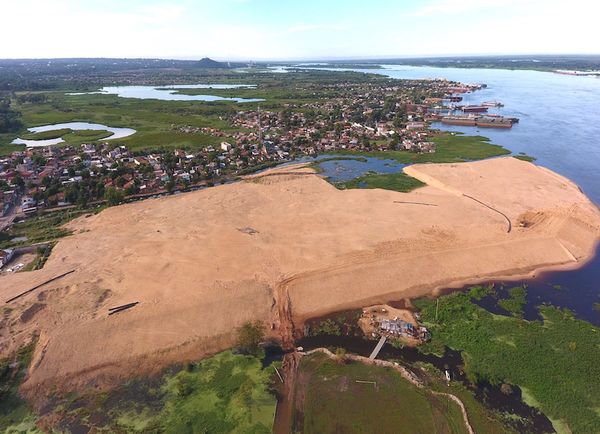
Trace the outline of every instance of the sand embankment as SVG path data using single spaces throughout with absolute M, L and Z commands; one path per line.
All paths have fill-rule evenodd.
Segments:
M 339 191 L 308 169 L 283 168 L 234 184 L 116 207 L 70 223 L 76 234 L 59 242 L 43 270 L 0 277 L 0 296 L 3 301 L 43 280 L 72 269 L 76 271 L 10 304 L 12 310 L 4 312 L 0 334 L 0 357 L 14 350 L 34 332 L 41 334 L 25 389 L 33 392 L 57 385 L 78 386 L 90 381 L 109 383 L 124 376 L 158 369 L 167 364 L 220 350 L 232 344 L 235 328 L 250 319 L 263 319 L 275 335 L 291 341 L 291 319 L 298 325 L 305 318 L 337 310 L 426 294 L 437 288 L 495 277 L 521 275 L 546 267 L 577 266 L 592 255 L 600 233 L 600 212 L 571 182 L 535 165 L 508 157 L 474 163 L 412 166 L 404 170 L 430 185 L 407 194 L 381 190 Z M 108 307 L 139 300 L 140 304 L 130 310 L 108 317 Z M 507 233 L 507 217 L 513 227 Z

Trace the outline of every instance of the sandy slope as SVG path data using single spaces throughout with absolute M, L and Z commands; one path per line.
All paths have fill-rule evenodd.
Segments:
M 430 185 L 407 194 L 381 190 L 338 191 L 308 169 L 281 168 L 247 181 L 180 195 L 111 208 L 95 216 L 70 223 L 77 233 L 59 242 L 43 270 L 0 277 L 0 296 L 3 300 L 64 271 L 77 270 L 10 305 L 12 311 L 4 311 L 0 332 L 0 357 L 19 347 L 35 330 L 41 334 L 25 389 L 33 393 L 54 385 L 79 386 L 90 380 L 102 384 L 133 373 L 150 371 L 170 363 L 223 349 L 232 343 L 235 328 L 248 319 L 263 319 L 273 335 L 291 343 L 293 325 L 312 315 L 432 292 L 435 288 L 498 276 L 524 274 L 543 267 L 575 266 L 591 256 L 600 232 L 600 213 L 572 182 L 537 166 L 510 157 L 479 162 L 449 165 L 414 165 L 405 171 Z M 126 312 L 108 317 L 108 307 L 137 300 L 141 304 Z M 509 234 L 507 217 L 513 226 Z

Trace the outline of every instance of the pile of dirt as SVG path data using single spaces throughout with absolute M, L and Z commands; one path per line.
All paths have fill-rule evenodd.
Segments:
M 579 266 L 593 254 L 600 231 L 600 213 L 573 183 L 555 174 L 510 157 L 479 162 L 449 165 L 435 164 L 409 166 L 405 172 L 430 184 L 407 194 L 382 190 L 338 190 L 307 168 L 287 167 L 256 175 L 248 181 L 110 208 L 97 215 L 76 220 L 68 225 L 76 233 L 58 242 L 43 270 L 0 277 L 0 295 L 4 301 L 46 280 L 70 270 L 76 271 L 10 303 L 0 334 L 0 357 L 13 352 L 35 332 L 40 336 L 25 388 L 32 396 L 55 387 L 82 387 L 92 383 L 109 385 L 131 375 L 155 371 L 168 364 L 193 359 L 227 348 L 234 343 L 237 328 L 248 320 L 263 320 L 272 336 L 290 344 L 305 319 L 330 312 L 427 294 L 441 287 L 457 286 L 492 278 L 521 277 L 538 269 Z M 543 213 L 544 218 L 527 228 L 517 225 L 520 217 Z M 135 306 L 110 317 L 108 308 L 138 301 Z M 507 234 L 505 218 L 489 208 L 499 210 L 513 222 L 513 230 Z M 33 306 L 43 291 L 44 310 Z M 428 203 L 436 206 L 419 206 L 414 203 Z

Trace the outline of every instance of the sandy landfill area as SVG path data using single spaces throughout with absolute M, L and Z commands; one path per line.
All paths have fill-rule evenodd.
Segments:
M 289 346 L 306 318 L 338 310 L 428 294 L 440 288 L 485 280 L 491 277 L 518 277 L 547 268 L 578 267 L 593 255 L 600 232 L 600 212 L 571 181 L 536 165 L 508 157 L 470 163 L 413 165 L 404 171 L 428 184 L 408 194 L 382 190 L 338 190 L 306 166 L 281 167 L 233 184 L 110 208 L 94 216 L 81 218 L 68 224 L 75 234 L 59 241 L 43 270 L 0 277 L 0 296 L 2 301 L 62 273 L 75 269 L 71 274 L 50 283 L 7 305 L 0 319 L 0 357 L 4 357 L 29 340 L 35 332 L 40 336 L 23 390 L 32 397 L 58 387 L 66 389 L 94 384 L 109 385 L 129 375 L 154 371 L 174 362 L 197 358 L 233 345 L 236 328 L 248 320 L 263 319 L 270 334 Z M 108 307 L 138 301 L 136 307 L 109 317 Z

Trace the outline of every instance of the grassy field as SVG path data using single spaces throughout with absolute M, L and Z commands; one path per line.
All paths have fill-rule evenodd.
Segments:
M 485 407 L 472 391 L 466 388 L 462 383 L 454 381 L 448 385 L 441 377 L 442 373 L 432 366 L 431 370 L 434 376 L 438 376 L 437 381 L 431 381 L 427 386 L 433 390 L 452 394 L 456 396 L 462 401 L 466 408 L 470 423 L 475 433 L 494 434 L 515 434 L 519 431 L 514 430 L 511 426 L 503 421 L 503 417 L 507 417 L 503 413 L 495 412 Z
M 271 433 L 277 399 L 269 390 L 274 369 L 263 369 L 259 358 L 249 356 L 237 355 L 227 351 L 197 363 L 170 369 L 160 376 L 137 378 L 108 392 L 91 392 L 55 398 L 50 415 L 57 425 L 54 432 L 140 433 L 163 434 L 228 433 Z M 11 394 L 2 396 L 0 402 L 0 431 L 10 433 L 37 433 L 34 429 L 37 416 L 32 413 L 23 401 L 16 397 L 16 389 L 22 377 L 15 378 L 11 383 Z
M 26 127 L 30 127 L 58 123 L 77 121 L 100 123 L 113 127 L 128 127 L 136 129 L 137 133 L 126 138 L 114 140 L 110 143 L 127 145 L 132 150 L 144 148 L 163 148 L 170 149 L 180 147 L 192 149 L 218 143 L 220 139 L 206 134 L 189 134 L 173 131 L 172 126 L 214 127 L 224 130 L 233 130 L 227 121 L 220 119 L 230 110 L 235 110 L 236 104 L 230 103 L 207 103 L 131 99 L 118 97 L 114 95 L 89 95 L 69 96 L 61 92 L 47 92 L 48 102 L 41 104 L 26 104 L 19 107 Z M 37 134 L 48 134 L 61 137 L 69 144 L 79 144 L 108 137 L 108 131 L 57 131 L 36 134 L 31 137 L 37 139 L 42 138 Z M 0 152 L 8 152 L 7 145 L 16 135 L 3 137 Z
M 56 240 L 63 237 L 71 234 L 71 231 L 62 227 L 66 223 L 73 219 L 83 215 L 96 213 L 101 211 L 104 207 L 97 207 L 97 208 L 81 210 L 82 209 L 72 209 L 54 212 L 47 214 L 31 218 L 21 222 L 13 224 L 7 233 L 0 233 L 0 248 L 8 248 L 21 246 Z M 20 241 L 13 243 L 11 239 L 25 236 L 26 240 Z
M 377 188 L 402 192 L 408 192 L 425 185 L 424 183 L 399 171 L 398 173 L 388 174 L 378 174 L 372 173 L 344 182 L 340 182 L 333 184 L 340 189 L 353 189 L 360 188 L 373 189 Z
M 9 155 L 13 152 L 17 151 L 21 151 L 25 149 L 25 145 L 17 145 L 9 143 L 16 137 L 14 134 L 0 134 L 0 157 Z
M 600 330 L 587 322 L 575 319 L 571 312 L 548 306 L 539 308 L 545 321 L 527 321 L 520 318 L 494 315 L 473 303 L 471 297 L 479 297 L 487 291 L 479 287 L 468 293 L 456 293 L 440 298 L 436 321 L 436 301 L 424 299 L 416 302 L 417 307 L 421 309 L 423 319 L 432 333 L 433 339 L 424 347 L 424 351 L 440 352 L 444 345 L 463 352 L 466 373 L 473 382 L 484 380 L 494 384 L 505 383 L 517 385 L 523 389 L 527 402 L 537 407 L 552 420 L 555 428 L 564 432 L 583 433 L 599 432 L 600 422 L 600 366 L 597 362 L 600 346 Z M 513 301 L 504 306 L 518 313 L 522 294 L 518 290 L 511 294 Z
M 43 140 L 54 139 L 59 138 L 73 131 L 69 128 L 62 128 L 64 129 L 59 129 L 35 133 L 33 132 L 20 135 L 22 139 L 33 140 Z
M 301 359 L 295 395 L 296 396 L 295 432 L 324 434 L 331 433 L 428 433 L 465 433 L 465 427 L 459 407 L 448 399 L 434 396 L 404 380 L 398 373 L 390 369 L 367 366 L 360 363 L 339 364 L 322 355 L 318 354 Z M 357 380 L 377 383 L 357 383 Z
M 467 136 L 456 133 L 443 133 L 432 138 L 432 141 L 436 143 L 436 151 L 433 153 L 417 153 L 406 151 L 389 151 L 355 152 L 341 151 L 339 154 L 393 159 L 403 164 L 422 163 L 446 163 L 471 161 L 511 154 L 510 151 L 499 145 L 491 144 L 489 139 L 482 136 Z
M 30 362 L 35 344 L 33 343 L 21 349 L 12 359 L 0 360 L 0 431 L 7 434 L 34 434 L 41 433 L 35 426 L 35 416 L 25 401 L 20 398 L 18 394 L 18 389 L 25 375 Z

